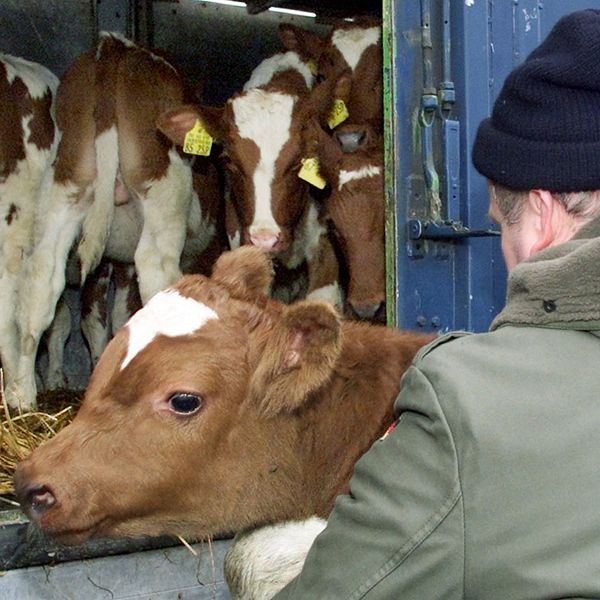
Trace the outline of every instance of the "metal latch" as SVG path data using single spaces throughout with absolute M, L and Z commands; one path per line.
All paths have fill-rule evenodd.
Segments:
M 430 240 L 449 241 L 472 237 L 478 237 L 499 236 L 500 232 L 496 230 L 477 230 L 466 227 L 459 221 L 423 221 L 418 219 L 408 220 L 408 236 L 410 240 L 416 240 L 425 239 Z

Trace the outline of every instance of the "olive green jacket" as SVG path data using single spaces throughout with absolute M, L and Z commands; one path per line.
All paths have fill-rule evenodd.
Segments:
M 600 598 L 600 237 L 600 221 L 582 229 L 575 240 L 543 252 L 516 267 L 509 278 L 507 306 L 495 320 L 489 334 L 446 334 L 422 350 L 405 376 L 395 405 L 400 418 L 394 431 L 375 445 L 357 464 L 349 495 L 339 497 L 326 527 L 309 552 L 303 572 L 275 598 L 302 600 L 354 599 L 383 600 L 476 599 L 480 600 Z

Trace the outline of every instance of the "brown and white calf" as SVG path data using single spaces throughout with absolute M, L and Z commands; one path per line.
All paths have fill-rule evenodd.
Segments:
M 342 146 L 313 119 L 304 130 L 305 147 L 307 154 L 318 158 L 322 175 L 329 182 L 330 191 L 325 201 L 326 211 L 333 224 L 347 273 L 345 300 L 346 315 L 355 318 L 385 322 L 386 313 L 385 264 L 385 207 L 383 151 L 383 135 L 375 133 L 368 125 L 364 130 L 365 135 L 359 147 L 350 153 L 344 152 Z
M 402 376 L 418 349 L 431 338 L 380 326 L 342 320 L 328 302 L 304 300 L 288 306 L 265 296 L 272 279 L 272 263 L 259 248 L 244 247 L 220 255 L 212 276 L 187 276 L 152 298 L 109 343 L 92 376 L 83 404 L 72 423 L 19 464 L 15 476 L 16 491 L 24 511 L 43 531 L 64 542 L 75 543 L 93 536 L 181 535 L 191 539 L 288 520 L 328 515 L 336 496 L 347 491 L 354 463 L 393 421 L 393 406 Z
M 0 297 L 0 359 L 4 372 L 4 379 L 7 386 L 12 386 L 17 375 L 19 354 L 19 336 L 15 310 L 18 305 L 17 292 L 25 258 L 30 252 L 35 238 L 36 217 L 47 172 L 55 157 L 58 138 L 54 121 L 54 103 L 58 80 L 55 75 L 41 65 L 6 54 L 0 54 Z
M 19 305 L 20 351 L 17 380 L 6 392 L 10 406 L 35 407 L 36 386 L 33 375 L 35 359 L 40 337 L 52 320 L 57 301 L 65 285 L 65 267 L 69 251 L 75 243 L 81 282 L 98 265 L 107 248 L 110 233 L 118 212 L 138 211 L 142 224 L 134 256 L 142 300 L 146 300 L 159 290 L 166 287 L 181 275 L 179 264 L 191 210 L 196 206 L 192 201 L 192 175 L 189 163 L 165 137 L 156 132 L 155 123 L 158 114 L 184 102 L 186 98 L 181 77 L 168 62 L 114 34 L 101 34 L 97 46 L 77 59 L 62 78 L 57 95 L 57 123 L 61 136 L 49 191 L 44 195 L 40 210 L 42 225 L 38 241 L 26 265 Z M 118 236 L 114 247 L 117 255 L 130 242 L 125 236 Z M 116 210 L 120 204 L 131 205 L 131 198 L 136 207 Z
M 211 136 L 222 142 L 231 181 L 231 196 L 234 213 L 228 215 L 231 247 L 249 244 L 260 248 L 275 258 L 277 270 L 298 271 L 306 265 L 308 273 L 308 293 L 311 298 L 320 297 L 339 305 L 341 300 L 338 282 L 338 265 L 324 222 L 321 205 L 313 200 L 311 186 L 298 176 L 304 158 L 301 137 L 302 128 L 311 115 L 327 115 L 333 103 L 336 80 L 313 88 L 314 78 L 309 66 L 296 52 L 290 51 L 267 58 L 254 70 L 243 91 L 236 94 L 220 109 L 189 105 L 162 115 L 157 126 L 178 144 L 183 145 L 185 135 L 199 119 Z

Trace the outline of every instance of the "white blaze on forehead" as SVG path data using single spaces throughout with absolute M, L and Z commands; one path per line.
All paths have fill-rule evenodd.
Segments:
M 271 209 L 271 188 L 275 173 L 275 163 L 290 135 L 293 108 L 297 97 L 276 92 L 268 92 L 258 89 L 252 89 L 231 101 L 237 130 L 241 138 L 252 140 L 259 149 L 260 156 L 253 178 L 255 197 L 254 221 L 251 227 L 279 230 Z
M 208 321 L 212 319 L 218 319 L 218 315 L 206 305 L 191 298 L 180 295 L 176 290 L 168 289 L 153 296 L 145 306 L 132 316 L 126 325 L 129 335 L 128 350 L 121 366 L 122 371 L 132 359 L 159 335 L 174 337 L 188 335 L 198 330 Z
M 381 169 L 379 166 L 371 165 L 367 165 L 359 169 L 351 171 L 340 170 L 339 175 L 338 190 L 341 190 L 343 186 L 353 180 L 361 179 L 375 176 L 381 174 Z
M 355 69 L 362 55 L 366 48 L 379 42 L 381 33 L 379 27 L 343 29 L 334 31 L 332 38 L 332 43 L 340 52 L 351 69 Z

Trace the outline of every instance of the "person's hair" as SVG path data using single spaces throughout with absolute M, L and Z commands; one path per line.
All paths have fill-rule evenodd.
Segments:
M 551 192 L 556 199 L 563 204 L 567 213 L 578 219 L 585 221 L 591 220 L 600 214 L 600 190 L 560 193 Z M 519 223 L 529 191 L 523 190 L 515 190 L 493 182 L 489 182 L 491 199 L 496 202 L 500 212 L 509 226 Z

